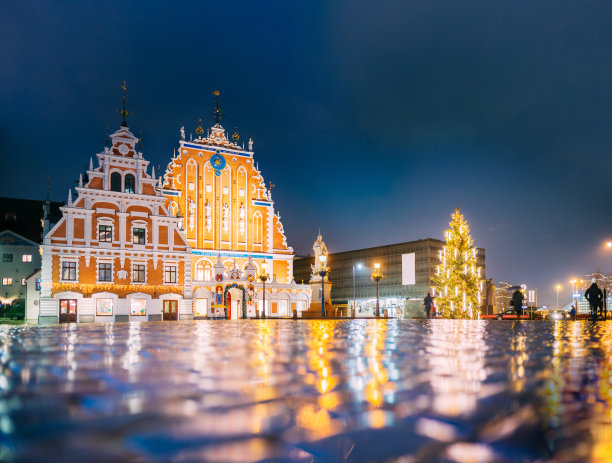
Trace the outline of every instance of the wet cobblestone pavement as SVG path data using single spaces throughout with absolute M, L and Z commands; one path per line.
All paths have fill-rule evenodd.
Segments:
M 0 460 L 88 462 L 133 461 L 281 461 L 300 462 L 321 461 L 466 462 L 483 461 L 612 461 L 612 322 L 564 322 L 359 320 L 329 321 L 254 320 L 28 326 L 0 326 Z

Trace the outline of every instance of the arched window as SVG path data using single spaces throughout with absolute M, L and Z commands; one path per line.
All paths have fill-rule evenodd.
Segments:
M 196 281 L 212 281 L 212 271 L 209 263 L 205 261 L 197 263 L 196 274 Z
M 127 174 L 124 181 L 125 185 L 124 192 L 129 193 L 135 193 L 135 179 L 133 175 L 129 174 Z
M 111 186 L 110 187 L 111 191 L 115 191 L 120 192 L 121 190 L 121 176 L 119 173 L 115 172 L 111 174 L 110 179 Z
M 262 237 L 263 233 L 262 226 L 262 219 L 261 215 L 258 210 L 254 215 L 253 221 L 254 231 L 254 243 L 259 244 L 263 243 L 262 242 Z

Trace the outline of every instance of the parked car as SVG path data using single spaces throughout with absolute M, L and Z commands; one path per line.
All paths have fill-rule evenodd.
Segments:
M 550 310 L 546 316 L 546 320 L 564 320 L 569 318 L 569 313 L 563 310 L 552 310 L 551 312 Z
M 518 315 L 516 310 L 514 309 L 506 309 L 505 311 L 497 314 L 496 317 L 497 320 L 508 319 L 528 319 L 530 318 L 528 314 L 524 314 L 520 316 Z

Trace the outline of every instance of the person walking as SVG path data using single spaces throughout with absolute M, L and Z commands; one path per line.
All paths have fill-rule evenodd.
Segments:
M 576 313 L 576 309 L 574 305 L 572 305 L 572 307 L 570 311 L 570 315 L 572 320 L 575 321 Z
M 433 303 L 433 299 L 430 294 L 431 293 L 427 293 L 427 295 L 424 299 L 425 313 L 429 320 L 432 316 L 431 312 Z
M 589 302 L 591 313 L 592 319 L 595 321 L 597 318 L 599 309 L 603 308 L 603 294 L 601 290 L 598 286 L 594 277 L 591 281 L 591 286 L 587 289 L 585 293 L 585 297 Z
M 522 292 L 522 291 L 517 289 L 513 294 L 512 299 L 512 304 L 517 314 L 517 316 L 521 316 L 523 313 L 522 307 L 524 302 L 524 296 Z

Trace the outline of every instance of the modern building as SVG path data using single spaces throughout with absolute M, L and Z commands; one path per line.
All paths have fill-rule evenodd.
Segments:
M 381 315 L 400 317 L 424 315 L 423 299 L 431 290 L 433 277 L 439 264 L 439 254 L 445 242 L 430 238 L 415 241 L 328 254 L 329 278 L 332 284 L 331 295 L 333 304 L 354 311 L 356 316 L 373 316 L 376 305 L 376 283 L 370 278 L 375 263 L 379 263 L 381 271 L 385 277 L 379 283 L 379 299 Z M 305 257 L 294 260 L 294 273 L 297 281 L 309 281 L 311 276 L 311 267 L 314 263 L 314 257 Z M 482 269 L 481 274 L 485 279 L 485 249 L 477 248 L 478 266 Z
M 215 124 L 205 132 L 201 123 L 195 128 L 196 139 L 191 135 L 186 140 L 185 129 L 181 127 L 179 146 L 168 166 L 164 176 L 163 193 L 166 199 L 165 206 L 171 214 L 184 220 L 183 232 L 192 253 L 192 279 L 194 303 L 194 316 L 199 317 L 226 317 L 231 319 L 261 316 L 276 317 L 289 316 L 307 309 L 311 299 L 310 285 L 297 285 L 293 278 L 293 249 L 288 245 L 279 213 L 275 209 L 271 193 L 265 182 L 254 156 L 253 141 L 249 140 L 246 147 L 239 144 L 239 136 L 236 131 L 229 137 L 220 123 L 220 109 L 218 99 L 215 108 Z M 265 285 L 266 294 L 264 299 L 262 281 L 258 277 L 264 270 L 270 277 Z
M 74 200 L 70 189 L 67 203 L 61 210 L 63 218 L 46 234 L 42 247 L 42 284 L 38 316 L 39 322 L 95 322 L 141 320 L 171 320 L 192 318 L 191 283 L 191 258 L 190 249 L 180 229 L 180 219 L 172 215 L 165 207 L 165 199 L 161 192 L 161 185 L 139 148 L 139 139 L 131 133 L 126 122 L 124 118 L 121 128 L 111 135 L 111 144 L 98 154 L 96 165 L 91 158 L 85 181 L 81 175 Z
M 36 270 L 40 269 L 41 257 L 39 248 L 44 230 L 48 230 L 52 223 L 56 222 L 61 215 L 59 207 L 63 204 L 49 201 L 8 198 L 0 198 L 0 255 L 2 259 L 0 263 L 0 276 L 1 280 L 0 295 L 0 301 L 3 305 L 8 304 L 26 304 L 26 278 Z

